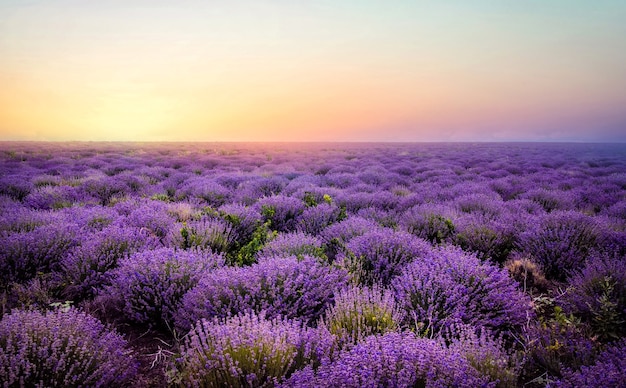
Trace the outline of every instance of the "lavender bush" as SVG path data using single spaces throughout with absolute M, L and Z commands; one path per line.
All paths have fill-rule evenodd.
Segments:
M 395 276 L 399 274 L 404 266 L 413 261 L 430 253 L 432 247 L 423 240 L 404 232 L 396 232 L 390 229 L 381 229 L 368 232 L 352 239 L 346 245 L 347 251 L 340 254 L 338 260 L 342 266 L 350 271 L 352 276 L 362 284 L 371 285 L 376 283 L 387 284 Z
M 618 388 L 624 386 L 624 372 L 626 369 L 626 340 L 621 340 L 609 346 L 609 347 L 599 354 L 594 364 L 580 367 L 580 370 L 570 369 L 565 369 L 563 379 L 557 382 L 554 386 L 566 388 L 602 386 L 608 388 Z
M 168 374 L 170 384 L 186 387 L 273 387 L 297 370 L 309 365 L 316 366 L 332 354 L 334 344 L 332 336 L 322 329 L 307 328 L 300 323 L 279 318 L 269 319 L 263 314 L 246 313 L 223 320 L 217 319 L 199 321 L 187 336 Z
M 300 257 L 309 256 L 318 257 L 321 259 L 326 259 L 325 253 L 320 240 L 314 236 L 299 232 L 294 233 L 280 234 L 278 236 L 264 246 L 258 254 L 261 257 L 281 257 L 296 256 Z
M 352 287 L 340 290 L 336 293 L 334 305 L 327 309 L 323 322 L 330 332 L 336 336 L 340 344 L 356 344 L 368 336 L 376 334 L 383 334 L 388 332 L 399 331 L 404 318 L 404 312 L 398 305 L 392 293 L 388 290 L 375 286 L 371 288 Z
M 575 270 L 580 269 L 592 251 L 599 243 L 600 235 L 593 219 L 580 213 L 569 211 L 556 211 L 536 219 L 536 228 L 530 228 L 519 236 L 518 246 L 519 250 L 530 255 L 542 268 L 548 279 L 565 280 L 568 274 Z
M 295 373 L 281 387 L 318 387 L 323 386 L 350 387 L 414 387 L 418 386 L 433 387 L 473 387 L 490 386 L 488 378 L 481 376 L 467 361 L 461 354 L 448 349 L 438 341 L 416 337 L 413 333 L 388 333 L 381 336 L 369 336 L 360 344 L 339 354 L 336 361 L 325 362 L 316 370 L 310 367 Z
M 461 322 L 487 328 L 504 333 L 520 327 L 525 324 L 531 314 L 529 298 L 518 290 L 516 285 L 506 271 L 488 263 L 483 263 L 475 257 L 453 247 L 445 247 L 434 251 L 431 255 L 410 264 L 392 281 L 391 286 L 400 304 L 405 308 L 410 324 L 419 331 L 428 334 L 457 322 Z
M 235 236 L 232 228 L 229 223 L 220 219 L 209 217 L 204 217 L 199 220 L 194 220 L 175 225 L 166 237 L 167 245 L 171 247 L 186 249 L 196 248 L 203 249 L 207 249 L 216 252 L 227 253 L 232 249 Z
M 607 257 L 592 257 L 584 267 L 572 275 L 569 281 L 571 285 L 567 290 L 562 300 L 563 308 L 591 325 L 593 331 L 602 341 L 616 340 L 623 337 L 626 333 L 626 263 L 623 258 Z
M 45 313 L 34 311 L 15 311 L 4 317 L 0 323 L 0 379 L 5 387 L 124 387 L 130 384 L 137 370 L 136 362 L 127 347 L 126 341 L 118 334 L 105 328 L 97 319 L 73 309 L 52 311 Z
M 266 221 L 270 221 L 272 229 L 282 232 L 294 231 L 298 222 L 299 217 L 301 216 L 305 209 L 305 205 L 301 200 L 291 197 L 280 195 L 261 198 L 255 205 L 258 210 L 263 216 Z
M 74 299 L 81 299 L 93 296 L 98 289 L 108 284 L 111 277 L 110 271 L 116 268 L 121 260 L 136 252 L 145 249 L 152 249 L 158 247 L 160 242 L 147 231 L 143 229 L 111 226 L 94 235 L 84 244 L 70 251 L 63 259 L 61 265 L 67 285 L 64 296 Z
M 74 247 L 80 244 L 76 226 L 68 223 L 58 225 L 43 225 L 29 232 L 5 234 L 0 235 L 0 272 L 0 287 L 11 282 L 20 282 L 33 278 L 39 273 L 47 273 L 60 269 L 62 258 Z
M 217 270 L 204 276 L 196 287 L 187 293 L 184 298 L 176 320 L 177 326 L 183 330 L 188 329 L 197 321 L 203 318 L 225 317 L 252 310 L 258 313 L 264 311 L 269 319 L 280 315 L 286 318 L 297 318 L 308 323 L 313 322 L 319 318 L 326 307 L 332 302 L 335 289 L 344 287 L 347 282 L 347 272 L 321 264 L 318 259 L 306 256 L 301 259 L 293 257 L 285 257 L 267 258 L 252 266 L 243 268 L 231 267 Z
M 408 232 L 433 243 L 438 244 L 451 238 L 455 232 L 455 228 L 454 219 L 456 218 L 455 211 L 449 207 L 443 205 L 423 204 L 415 207 L 406 212 L 400 221 L 400 225 Z
M 123 315 L 129 320 L 154 326 L 173 327 L 172 320 L 183 296 L 198 283 L 201 278 L 209 271 L 223 266 L 224 262 L 222 256 L 199 250 L 184 251 L 167 248 L 148 250 L 137 253 L 121 261 L 119 267 L 111 273 L 111 286 L 104 291 L 121 302 Z

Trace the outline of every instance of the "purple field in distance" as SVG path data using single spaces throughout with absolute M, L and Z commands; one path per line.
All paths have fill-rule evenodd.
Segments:
M 533 387 L 624 386 L 626 360 L 626 144 L 516 143 L 32 143 L 0 142 L 0 386 L 267 387 L 389 387 L 438 386 Z

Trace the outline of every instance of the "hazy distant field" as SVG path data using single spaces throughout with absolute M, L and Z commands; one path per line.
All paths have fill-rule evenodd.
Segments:
M 287 143 L 4 143 L 0 144 L 0 382 L 6 386 L 282 386 L 286 387 L 469 386 L 623 386 L 626 360 L 626 144 L 440 143 L 418 144 L 362 143 L 295 144 Z

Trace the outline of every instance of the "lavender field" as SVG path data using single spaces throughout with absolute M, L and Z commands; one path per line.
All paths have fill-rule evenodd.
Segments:
M 0 387 L 371 387 L 625 387 L 626 358 L 626 144 L 441 143 L 421 144 L 70 143 L 0 143 Z

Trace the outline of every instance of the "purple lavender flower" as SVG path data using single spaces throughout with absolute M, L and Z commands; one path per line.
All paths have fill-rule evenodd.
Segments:
M 339 254 L 338 260 L 344 268 L 348 269 L 354 278 L 364 285 L 371 285 L 377 283 L 385 285 L 395 276 L 399 274 L 404 266 L 413 261 L 430 253 L 431 247 L 427 242 L 405 232 L 396 232 L 390 229 L 380 229 L 368 232 L 352 239 L 346 244 L 347 252 Z
M 562 300 L 563 307 L 567 312 L 572 313 L 577 317 L 590 324 L 595 334 L 602 340 L 616 340 L 626 335 L 626 262 L 623 258 L 615 257 L 600 257 L 591 258 L 581 270 L 573 274 L 569 280 L 570 286 L 567 290 Z
M 280 232 L 287 232 L 295 230 L 299 218 L 305 209 L 305 204 L 298 199 L 279 195 L 262 198 L 255 204 L 255 206 L 265 219 L 271 221 L 271 228 Z
M 506 271 L 488 263 L 484 263 L 475 257 L 455 247 L 442 247 L 429 255 L 418 259 L 406 266 L 401 275 L 394 279 L 391 285 L 400 304 L 406 309 L 410 324 L 421 332 L 437 332 L 442 328 L 459 321 L 479 327 L 485 327 L 498 332 L 506 333 L 513 329 L 518 329 L 527 322 L 528 317 L 532 316 L 529 298 L 517 289 L 515 282 L 509 277 Z
M 18 201 L 22 201 L 34 188 L 34 186 L 29 180 L 22 176 L 16 175 L 10 175 L 8 176 L 2 176 L 0 179 L 0 195 L 5 195 L 10 197 Z
M 516 387 L 522 365 L 522 360 L 513 353 L 513 350 L 507 349 L 503 340 L 499 337 L 495 337 L 487 330 L 483 328 L 477 330 L 475 326 L 459 323 L 450 326 L 440 333 L 440 338 L 448 345 L 448 349 L 462 354 L 472 367 L 478 371 L 482 376 L 488 377 L 490 381 L 495 381 L 497 387 Z
M 594 364 L 587 366 L 581 366 L 580 370 L 570 369 L 563 370 L 563 379 L 555 384 L 556 387 L 570 388 L 581 387 L 591 387 L 618 388 L 623 387 L 626 368 L 626 340 L 622 339 L 607 347 L 603 352 L 599 354 Z
M 116 177 L 101 177 L 99 178 L 94 178 L 87 180 L 82 184 L 81 188 L 86 195 L 96 198 L 99 204 L 104 206 L 109 205 L 114 198 L 125 195 L 129 189 L 127 185 Z
M 317 366 L 332 354 L 334 344 L 332 336 L 322 328 L 318 329 L 307 328 L 300 323 L 279 318 L 269 319 L 263 314 L 246 313 L 225 319 L 203 320 L 199 321 L 187 336 L 180 353 L 171 366 L 169 383 L 193 387 L 233 387 L 237 386 L 254 387 L 272 387 L 297 370 L 309 365 Z
M 571 192 L 558 190 L 549 190 L 541 188 L 530 190 L 520 196 L 520 198 L 529 199 L 539 204 L 544 208 L 546 212 L 550 212 L 558 210 L 573 210 L 574 208 L 575 199 Z
M 143 228 L 156 237 L 162 239 L 173 229 L 175 222 L 174 218 L 169 214 L 167 212 L 167 205 L 160 202 L 156 202 L 152 201 L 135 207 L 128 216 L 125 221 L 128 225 L 140 228 Z
M 355 344 L 361 341 L 367 336 L 400 330 L 400 326 L 404 320 L 405 313 L 397 303 L 392 293 L 388 290 L 375 286 L 370 288 L 352 287 L 346 289 L 338 290 L 335 296 L 334 305 L 326 310 L 323 323 L 332 334 L 336 335 L 340 344 Z
M 236 241 L 240 243 L 244 243 L 251 240 L 255 231 L 262 223 L 262 215 L 254 208 L 238 204 L 227 204 L 220 207 L 219 211 L 222 218 L 231 224 L 236 237 Z
M 353 238 L 364 234 L 374 229 L 378 229 L 382 228 L 375 222 L 358 216 L 352 216 L 340 222 L 329 226 L 321 232 L 322 239 L 327 243 L 336 238 L 340 243 L 346 243 Z
M 295 373 L 280 386 L 283 387 L 314 387 L 327 386 L 353 388 L 362 387 L 370 388 L 381 387 L 414 387 L 418 386 L 433 387 L 485 387 L 492 386 L 487 378 L 481 376 L 468 362 L 462 354 L 448 349 L 438 341 L 416 337 L 413 333 L 388 333 L 381 336 L 369 336 L 363 342 L 348 350 L 341 352 L 335 361 L 324 362 L 317 370 L 309 367 Z
M 180 301 L 187 291 L 193 288 L 208 271 L 224 266 L 224 261 L 221 256 L 202 251 L 184 251 L 167 248 L 148 250 L 137 253 L 121 261 L 119 267 L 112 272 L 111 286 L 105 292 L 120 300 L 123 306 L 122 311 L 129 320 L 141 323 L 148 323 L 152 325 L 171 325 L 174 314 L 178 309 Z
M 296 229 L 299 231 L 307 233 L 312 235 L 316 235 L 325 228 L 338 220 L 342 212 L 340 208 L 333 204 L 323 203 L 318 204 L 318 205 L 305 209 L 299 219 Z
M 231 250 L 235 241 L 235 236 L 232 226 L 227 222 L 220 219 L 209 217 L 204 217 L 199 220 L 192 220 L 175 225 L 170 231 L 165 239 L 168 246 L 184 249 L 196 248 L 203 249 L 208 249 L 214 252 L 218 252 L 225 253 Z
M 493 219 L 498 217 L 502 211 L 502 202 L 498 195 L 489 195 L 480 193 L 478 194 L 470 194 L 464 195 L 455 199 L 454 205 L 460 212 L 472 214 L 481 216 L 487 219 Z
M 63 258 L 61 265 L 68 284 L 64 296 L 76 299 L 89 298 L 95 294 L 98 289 L 109 283 L 111 276 L 110 271 L 117 267 L 119 262 L 130 255 L 144 249 L 153 249 L 160 246 L 159 241 L 147 231 L 143 229 L 112 226 L 94 235 L 82 245 L 70 251 L 67 256 Z
M 249 179 L 239 184 L 233 195 L 233 200 L 236 202 L 248 205 L 252 205 L 261 198 L 277 196 L 281 193 L 286 183 L 286 181 L 277 177 L 270 178 L 250 177 Z
M 403 229 L 416 236 L 436 244 L 441 243 L 451 238 L 455 232 L 455 219 L 458 217 L 453 209 L 444 205 L 438 205 L 427 203 L 428 204 L 419 205 L 407 211 L 400 220 L 400 224 Z
M 484 216 L 474 215 L 467 215 L 458 218 L 455 225 L 456 232 L 452 242 L 469 252 L 474 253 L 482 260 L 486 260 L 490 259 L 498 263 L 504 263 L 508 258 L 515 245 L 515 237 L 517 231 L 513 222 L 510 222 L 509 217 L 501 217 L 497 219 L 491 219 Z
M 540 265 L 548 279 L 565 280 L 568 274 L 580 268 L 594 248 L 599 245 L 601 237 L 594 219 L 577 212 L 555 211 L 549 214 L 537 217 L 536 222 L 520 235 L 517 248 L 522 252 L 530 255 Z
M 25 232 L 0 235 L 0 274 L 0 285 L 15 281 L 19 282 L 31 279 L 39 273 L 46 273 L 59 270 L 61 261 L 68 251 L 79 244 L 78 233 L 76 226 L 72 224 L 62 224 L 58 225 L 47 225 L 38 227 L 31 231 Z
M 85 199 L 78 190 L 77 188 L 69 186 L 45 186 L 32 191 L 23 201 L 23 203 L 33 209 L 42 210 L 56 210 L 73 206 L 73 204 L 81 201 L 81 199 Z
M 176 197 L 179 200 L 192 197 L 198 198 L 204 201 L 211 206 L 218 207 L 229 201 L 230 191 L 212 179 L 204 177 L 193 177 L 185 181 L 184 185 L 177 190 Z
M 248 267 L 228 267 L 219 269 L 205 275 L 196 287 L 185 295 L 176 318 L 176 325 L 183 330 L 187 330 L 197 321 L 203 318 L 224 317 L 251 310 L 257 312 L 265 311 L 268 317 L 282 316 L 288 318 L 297 318 L 307 323 L 316 321 L 333 299 L 335 290 L 346 286 L 348 279 L 346 271 L 321 264 L 317 258 L 305 256 L 301 259 L 294 257 L 279 257 L 263 259 L 258 263 Z
M 540 376 L 546 377 L 548 381 L 561 378 L 566 368 L 577 369 L 584 365 L 592 363 L 596 355 L 596 344 L 582 327 L 577 325 L 564 315 L 560 309 L 556 308 L 556 312 L 559 316 L 542 323 L 534 323 L 525 329 L 526 339 L 524 374 L 527 380 L 534 379 Z
M 316 237 L 300 232 L 290 233 L 280 234 L 275 238 L 267 243 L 258 254 L 259 257 L 283 257 L 296 256 L 300 257 L 309 256 L 317 257 L 322 259 L 326 259 L 321 241 Z
M 137 370 L 137 364 L 128 349 L 126 342 L 120 335 L 105 328 L 102 323 L 93 317 L 73 309 L 66 310 L 57 310 L 44 313 L 33 311 L 15 311 L 4 317 L 0 323 L 0 379 L 6 387 L 28 386 L 33 387 L 124 387 L 129 385 Z

